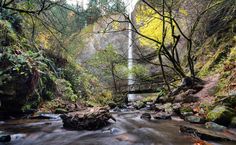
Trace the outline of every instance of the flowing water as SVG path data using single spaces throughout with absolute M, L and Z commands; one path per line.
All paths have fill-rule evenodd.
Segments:
M 132 70 L 133 66 L 133 52 L 132 37 L 132 26 L 129 22 L 128 31 L 129 29 L 128 36 L 128 69 L 131 70 Z M 134 78 L 132 73 L 129 73 L 128 78 L 128 85 L 132 85 L 134 82 L 133 80 Z M 129 17 L 132 21 L 132 12 L 131 8 L 132 8 L 130 5 L 130 9 L 128 13 L 129 13 Z M 128 98 L 132 98 L 135 96 L 132 94 L 128 94 Z
M 193 145 L 193 138 L 191 137 L 182 135 L 179 131 L 179 125 L 186 122 L 166 121 L 160 121 L 154 120 L 146 121 L 140 119 L 140 112 L 127 112 L 125 113 L 114 113 L 113 115 L 117 120 L 116 122 L 112 122 L 109 126 L 99 130 L 95 131 L 72 131 L 64 129 L 61 120 L 12 120 L 0 123 L 0 130 L 12 134 L 12 140 L 10 143 L 6 143 L 6 145 Z M 212 143 L 215 145 L 235 145 L 235 143 L 227 142 L 222 142 L 218 143 Z
M 133 66 L 133 42 L 132 35 L 133 37 L 132 27 L 131 23 L 129 23 L 128 28 L 129 32 L 128 30 L 128 69 L 131 70 L 132 70 Z M 127 12 L 131 21 L 132 21 L 132 13 L 137 2 L 137 0 L 132 0 L 130 1 L 131 0 L 127 1 Z M 134 84 L 134 77 L 132 73 L 129 73 L 128 78 L 128 85 L 130 85 Z M 130 94 L 128 94 L 128 98 L 134 98 L 135 96 L 136 95 Z

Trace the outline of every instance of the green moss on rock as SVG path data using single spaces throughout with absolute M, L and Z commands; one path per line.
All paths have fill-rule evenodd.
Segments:
M 231 120 L 230 127 L 236 128 L 236 117 L 233 117 Z
M 228 124 L 232 121 L 231 120 L 235 115 L 235 111 L 231 108 L 224 106 L 217 106 L 207 114 L 207 120 L 215 122 L 222 125 L 230 125 Z

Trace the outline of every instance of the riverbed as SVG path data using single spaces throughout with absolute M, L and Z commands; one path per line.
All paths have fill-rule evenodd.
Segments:
M 140 119 L 141 112 L 120 112 L 118 113 L 113 113 L 113 115 L 117 121 L 115 122 L 111 121 L 110 125 L 102 129 L 95 131 L 77 131 L 67 130 L 63 128 L 63 125 L 61 119 L 47 120 L 35 120 L 29 119 L 11 120 L 3 122 L 0 122 L 0 130 L 7 133 L 11 134 L 12 141 L 4 145 L 191 145 L 195 142 L 193 137 L 184 135 L 179 132 L 179 125 L 186 124 L 186 122 L 169 120 L 168 121 L 152 120 L 146 120 Z M 210 141 L 208 142 L 214 145 L 235 145 L 235 142 L 212 142 Z

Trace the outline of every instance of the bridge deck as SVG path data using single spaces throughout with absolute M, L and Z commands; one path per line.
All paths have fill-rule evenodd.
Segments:
M 136 94 L 148 93 L 152 93 L 159 92 L 159 89 L 158 88 L 162 87 L 164 85 L 163 82 L 156 83 L 150 82 L 152 83 L 142 83 L 129 85 L 123 86 L 118 87 L 117 90 L 118 93 Z

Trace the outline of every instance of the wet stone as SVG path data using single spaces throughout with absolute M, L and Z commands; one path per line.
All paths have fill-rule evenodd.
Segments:
M 11 140 L 11 136 L 9 135 L 0 135 L 0 142 L 10 142 Z
M 149 120 L 151 119 L 151 115 L 148 113 L 143 113 L 140 118 L 142 119 Z
M 184 119 L 187 121 L 191 123 L 194 123 L 201 124 L 205 123 L 205 121 L 204 117 L 198 116 L 188 116 Z
M 160 112 L 156 114 L 156 116 L 155 114 L 153 118 L 156 119 L 162 120 L 166 120 L 171 119 L 171 114 L 169 114 L 164 112 Z
M 217 131 L 225 131 L 227 128 L 226 127 L 213 122 L 206 122 L 205 125 L 206 128 Z
M 227 134 L 228 133 L 212 130 L 210 130 L 208 129 L 195 126 L 187 125 L 181 125 L 180 128 L 180 132 L 186 135 L 189 135 L 197 137 L 203 140 L 220 141 L 236 141 L 236 137 L 235 135 Z

